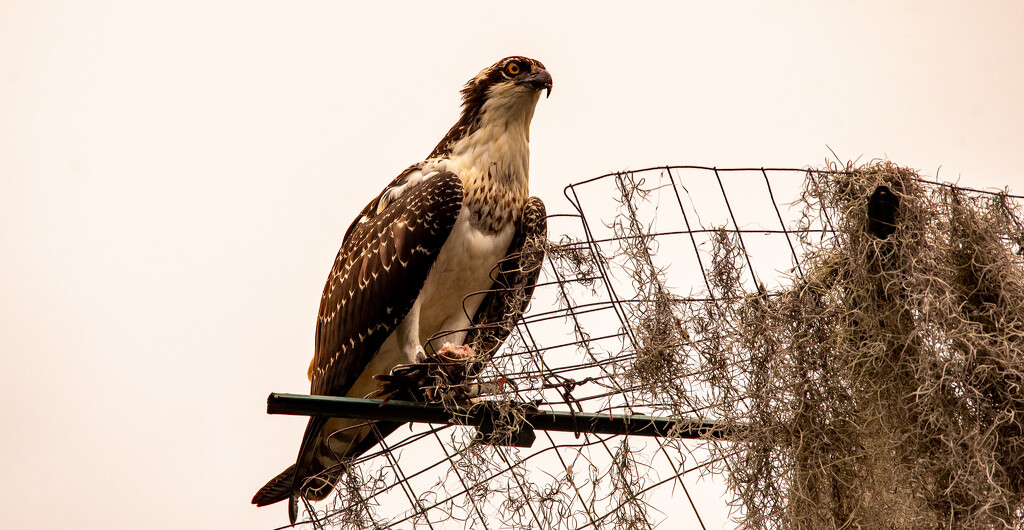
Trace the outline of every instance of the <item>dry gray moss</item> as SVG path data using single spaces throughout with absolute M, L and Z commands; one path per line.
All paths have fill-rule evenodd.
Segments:
M 680 311 L 687 328 L 695 331 L 690 347 L 675 350 L 677 356 L 700 358 L 700 368 L 687 371 L 697 385 L 707 385 L 712 399 L 699 403 L 653 377 L 647 382 L 691 407 L 706 406 L 723 421 L 748 424 L 736 443 L 721 445 L 731 486 L 742 503 L 745 527 L 759 528 L 1019 528 L 1024 510 L 1024 268 L 1020 255 L 1021 213 L 1006 195 L 978 193 L 924 182 L 913 171 L 882 161 L 860 168 L 847 167 L 809 173 L 802 200 L 807 226 L 826 215 L 836 234 L 824 241 L 805 231 L 803 273 L 794 277 L 792 287 L 779 293 L 743 293 L 736 278 L 742 263 L 734 241 L 724 232 L 716 240 L 712 303 L 691 304 Z M 867 232 L 867 199 L 879 184 L 888 186 L 900 199 L 895 232 L 885 240 Z M 670 356 L 653 364 L 687 364 Z M 653 372 L 642 368 L 633 377 Z

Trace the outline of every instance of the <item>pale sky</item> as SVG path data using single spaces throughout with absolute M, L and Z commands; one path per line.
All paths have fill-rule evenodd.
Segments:
M 626 3 L 382 3 L 233 1 L 217 2 L 61 2 L 0 0 L 0 426 L 0 527 L 18 528 L 272 528 L 287 521 L 283 507 L 257 509 L 248 503 L 255 490 L 294 459 L 305 419 L 266 416 L 265 397 L 272 391 L 304 393 L 320 292 L 345 229 L 358 210 L 403 168 L 427 155 L 458 116 L 458 89 L 480 69 L 507 55 L 526 55 L 544 62 L 554 77 L 553 94 L 539 103 L 532 129 L 531 189 L 553 213 L 569 211 L 561 190 L 569 183 L 616 170 L 670 164 L 798 167 L 821 164 L 833 149 L 842 159 L 884 158 L 963 185 L 1024 191 L 1020 154 L 1024 137 L 1024 5 L 1019 2 L 793 2 L 669 3 L 626 8 Z

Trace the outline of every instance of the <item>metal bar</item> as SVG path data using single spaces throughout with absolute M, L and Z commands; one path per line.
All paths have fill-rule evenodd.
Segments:
M 450 410 L 438 405 L 392 400 L 384 403 L 379 400 L 279 393 L 271 393 L 268 398 L 267 410 L 269 414 L 324 416 L 372 420 L 410 422 L 486 427 L 492 420 L 495 406 L 488 406 L 486 400 L 470 409 Z M 536 410 L 527 407 L 524 413 L 527 424 L 534 429 L 564 432 L 645 436 L 667 436 L 672 434 L 680 438 L 728 440 L 735 436 L 737 431 L 735 427 L 712 422 L 693 420 L 674 420 L 637 415 L 574 413 Z

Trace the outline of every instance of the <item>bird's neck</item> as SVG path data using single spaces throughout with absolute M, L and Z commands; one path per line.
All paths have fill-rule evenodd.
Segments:
M 481 224 L 480 228 L 495 232 L 500 231 L 510 222 L 517 221 L 522 207 L 529 195 L 529 128 L 537 101 L 536 96 L 511 103 L 507 101 L 492 105 L 490 101 L 484 104 L 475 127 L 465 136 L 453 144 L 446 166 L 461 178 L 465 191 L 464 205 L 473 213 L 474 224 Z

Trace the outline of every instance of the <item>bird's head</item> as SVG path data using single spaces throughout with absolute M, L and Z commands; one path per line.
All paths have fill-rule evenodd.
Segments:
M 541 92 L 546 90 L 549 96 L 553 84 L 551 76 L 542 63 L 536 60 L 520 56 L 512 56 L 503 59 L 484 69 L 472 79 L 468 81 L 462 90 L 463 102 L 463 117 L 475 122 L 487 114 L 504 121 L 504 115 L 510 116 L 525 115 L 527 127 Z
M 523 137 L 528 139 L 530 122 L 541 92 L 546 91 L 549 96 L 553 84 L 552 77 L 540 61 L 521 56 L 511 56 L 503 59 L 484 69 L 466 83 L 462 90 L 462 112 L 459 120 L 434 150 L 431 157 L 446 155 L 456 143 L 482 130 L 477 141 L 484 142 L 490 141 L 508 132 L 521 131 Z
M 474 102 L 481 102 L 499 98 L 536 98 L 541 90 L 546 90 L 549 96 L 553 84 L 551 75 L 540 61 L 520 56 L 511 56 L 503 59 L 484 69 L 466 84 L 462 91 L 464 104 L 468 106 Z

